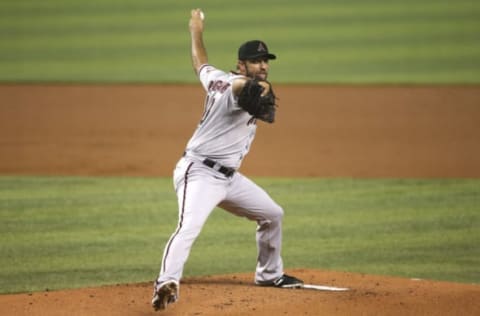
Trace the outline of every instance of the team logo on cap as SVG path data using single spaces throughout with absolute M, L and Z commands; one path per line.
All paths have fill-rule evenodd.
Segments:
M 261 42 L 259 42 L 259 45 L 257 49 L 258 52 L 262 52 L 266 51 L 266 49 L 263 43 Z

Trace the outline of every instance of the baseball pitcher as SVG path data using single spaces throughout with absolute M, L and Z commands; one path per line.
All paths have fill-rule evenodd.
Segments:
M 284 273 L 281 255 L 283 210 L 262 188 L 238 171 L 242 162 L 248 152 L 255 135 L 258 121 L 273 123 L 275 119 L 275 96 L 271 85 L 267 80 L 270 60 L 276 59 L 263 41 L 253 40 L 242 44 L 239 49 L 236 72 L 224 72 L 209 63 L 203 39 L 204 23 L 204 15 L 200 9 L 193 9 L 189 23 L 191 38 L 191 53 L 193 68 L 206 92 L 203 114 L 196 129 L 174 171 L 174 187 L 177 195 L 179 216 L 178 225 L 165 246 L 160 273 L 154 284 L 152 305 L 155 310 L 165 309 L 168 304 L 178 301 L 179 295 L 179 283 L 192 246 L 212 210 L 217 206 L 233 214 L 245 217 L 257 223 L 256 236 L 258 253 L 256 270 L 254 280 L 257 285 L 284 288 L 302 287 L 303 281 Z

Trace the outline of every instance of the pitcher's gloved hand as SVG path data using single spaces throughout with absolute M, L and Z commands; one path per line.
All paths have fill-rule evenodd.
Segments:
M 273 91 L 272 86 L 267 80 L 250 79 L 246 81 L 244 86 L 238 96 L 238 105 L 254 117 L 269 123 L 273 123 L 275 119 L 276 105 L 275 103 L 276 97 Z

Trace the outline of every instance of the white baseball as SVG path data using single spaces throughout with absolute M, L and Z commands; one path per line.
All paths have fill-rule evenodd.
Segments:
M 206 15 L 202 12 L 204 11 L 200 11 L 200 14 L 199 12 L 201 20 L 204 20 L 205 16 Z

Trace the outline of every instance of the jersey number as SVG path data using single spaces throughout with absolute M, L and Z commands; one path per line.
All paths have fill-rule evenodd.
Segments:
M 205 101 L 204 112 L 201 119 L 199 124 L 201 125 L 206 119 L 208 116 L 215 102 L 215 98 L 209 95 L 208 94 Z

